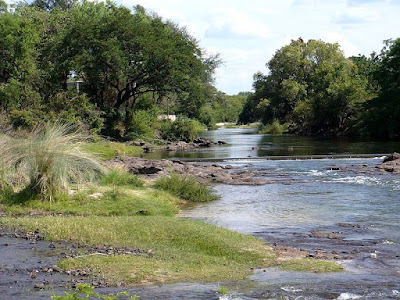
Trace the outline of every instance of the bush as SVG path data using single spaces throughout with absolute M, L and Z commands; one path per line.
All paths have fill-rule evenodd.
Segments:
M 131 116 L 127 116 L 126 125 L 125 140 L 132 140 L 139 139 L 151 140 L 156 138 L 156 130 L 158 126 L 158 121 L 157 119 L 158 111 L 154 109 L 149 110 L 136 110 Z
M 81 151 L 80 146 L 80 142 L 86 138 L 76 131 L 72 130 L 71 125 L 65 125 L 57 123 L 48 123 L 44 126 L 39 126 L 34 130 L 25 138 L 8 138 L 0 146 L 2 165 L 7 169 L 16 173 L 20 173 L 27 177 L 23 194 L 27 191 L 33 196 L 39 196 L 40 199 L 52 201 L 59 195 L 67 191 L 69 183 L 79 183 L 87 180 L 91 180 L 97 174 L 103 172 L 103 167 L 89 155 Z
M 207 184 L 198 182 L 197 180 L 192 177 L 180 175 L 173 173 L 168 177 L 162 177 L 158 179 L 155 183 L 155 188 L 167 191 L 180 198 L 192 202 L 207 202 L 215 200 L 219 198 L 212 190 Z
M 195 138 L 196 138 L 199 133 L 204 130 L 204 126 L 200 122 L 196 120 L 183 117 L 179 117 L 176 121 L 166 120 L 162 123 L 160 128 L 161 134 L 161 138 L 165 140 L 174 141 L 180 141 L 191 142 Z
M 271 124 L 261 125 L 259 129 L 259 133 L 264 134 L 281 134 L 288 131 L 288 126 L 285 124 L 280 124 L 279 120 L 275 119 Z

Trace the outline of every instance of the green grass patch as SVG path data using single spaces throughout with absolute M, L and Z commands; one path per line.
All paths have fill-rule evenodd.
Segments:
M 44 214 L 48 213 L 70 215 L 91 216 L 89 215 L 110 216 L 132 216 L 142 212 L 148 215 L 157 215 L 172 216 L 180 211 L 177 206 L 181 201 L 166 192 L 156 190 L 139 188 L 134 189 L 130 188 L 112 187 L 105 187 L 103 188 L 89 189 L 77 192 L 72 196 L 65 196 L 54 202 L 38 201 L 34 199 L 29 199 L 24 202 L 12 203 L 13 199 L 3 200 L 3 209 L 6 213 L 14 215 L 30 214 L 33 210 L 35 214 Z
M 128 156 L 135 157 L 140 156 L 143 152 L 143 148 L 136 146 L 129 146 L 123 143 L 111 142 L 102 141 L 100 142 L 87 143 L 81 146 L 83 149 L 88 152 L 96 155 L 100 158 L 104 160 L 108 160 L 118 156 Z
M 155 188 L 167 191 L 178 197 L 187 201 L 194 202 L 207 202 L 212 201 L 218 199 L 218 195 L 216 195 L 210 187 L 205 183 L 201 183 L 192 177 L 188 176 L 184 176 L 173 173 L 169 176 L 161 177 L 155 182 L 154 186 Z
M 49 217 L 38 218 L 3 218 L 0 222 L 24 227 L 28 230 L 40 228 L 46 233 L 49 240 L 71 239 L 82 244 L 108 244 L 118 247 L 126 246 L 139 248 L 150 251 L 153 255 L 133 256 L 87 256 L 76 259 L 66 259 L 60 265 L 67 269 L 90 267 L 96 273 L 112 282 L 123 281 L 130 284 L 139 283 L 155 283 L 189 281 L 214 281 L 243 279 L 252 272 L 250 267 L 275 265 L 276 255 L 266 244 L 256 238 L 200 222 L 190 220 L 159 216 L 137 217 Z
M 341 265 L 331 261 L 318 260 L 309 258 L 304 258 L 302 259 L 296 259 L 286 260 L 281 263 L 280 269 L 285 270 L 299 271 L 320 273 L 327 272 L 339 272 L 344 270 Z
M 126 172 L 122 172 L 115 170 L 111 170 L 101 178 L 100 182 L 102 185 L 123 186 L 138 187 L 142 187 L 144 184 L 143 180 L 141 180 L 139 176 L 131 174 Z

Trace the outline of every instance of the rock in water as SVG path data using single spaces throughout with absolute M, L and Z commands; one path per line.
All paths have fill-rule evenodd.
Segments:
M 389 155 L 390 156 L 385 157 L 384 161 L 381 164 L 377 165 L 377 168 L 383 171 L 389 172 L 391 173 L 400 174 L 400 154 L 395 152 L 394 153 Z

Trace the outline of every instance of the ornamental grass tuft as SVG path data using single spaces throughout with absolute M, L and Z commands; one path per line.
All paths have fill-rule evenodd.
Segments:
M 12 177 L 13 185 L 16 189 L 25 194 L 45 200 L 52 201 L 59 195 L 68 191 L 68 186 L 72 183 L 80 183 L 92 180 L 96 176 L 104 172 L 104 168 L 93 156 L 82 151 L 80 146 L 88 138 L 69 124 L 57 123 L 49 123 L 37 127 L 24 138 L 20 138 L 7 136 L 0 145 L 0 151 L 2 152 L 1 161 L 2 165 L 9 177 Z M 18 176 L 19 180 L 15 180 Z

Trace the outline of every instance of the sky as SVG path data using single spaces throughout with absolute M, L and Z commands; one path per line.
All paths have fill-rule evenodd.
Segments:
M 291 41 L 300 37 L 304 40 L 319 39 L 326 42 L 339 43 L 346 57 L 361 54 L 368 56 L 373 51 L 379 52 L 383 46 L 383 41 L 390 38 L 394 39 L 400 37 L 400 0 L 241 0 L 117 0 L 116 2 L 130 8 L 140 5 L 164 18 L 187 28 L 190 34 L 198 40 L 200 47 L 210 54 L 219 54 L 224 63 L 217 69 L 215 85 L 221 91 L 231 95 L 244 91 L 252 91 L 253 76 L 256 72 L 269 73 L 266 64 L 277 50 Z

